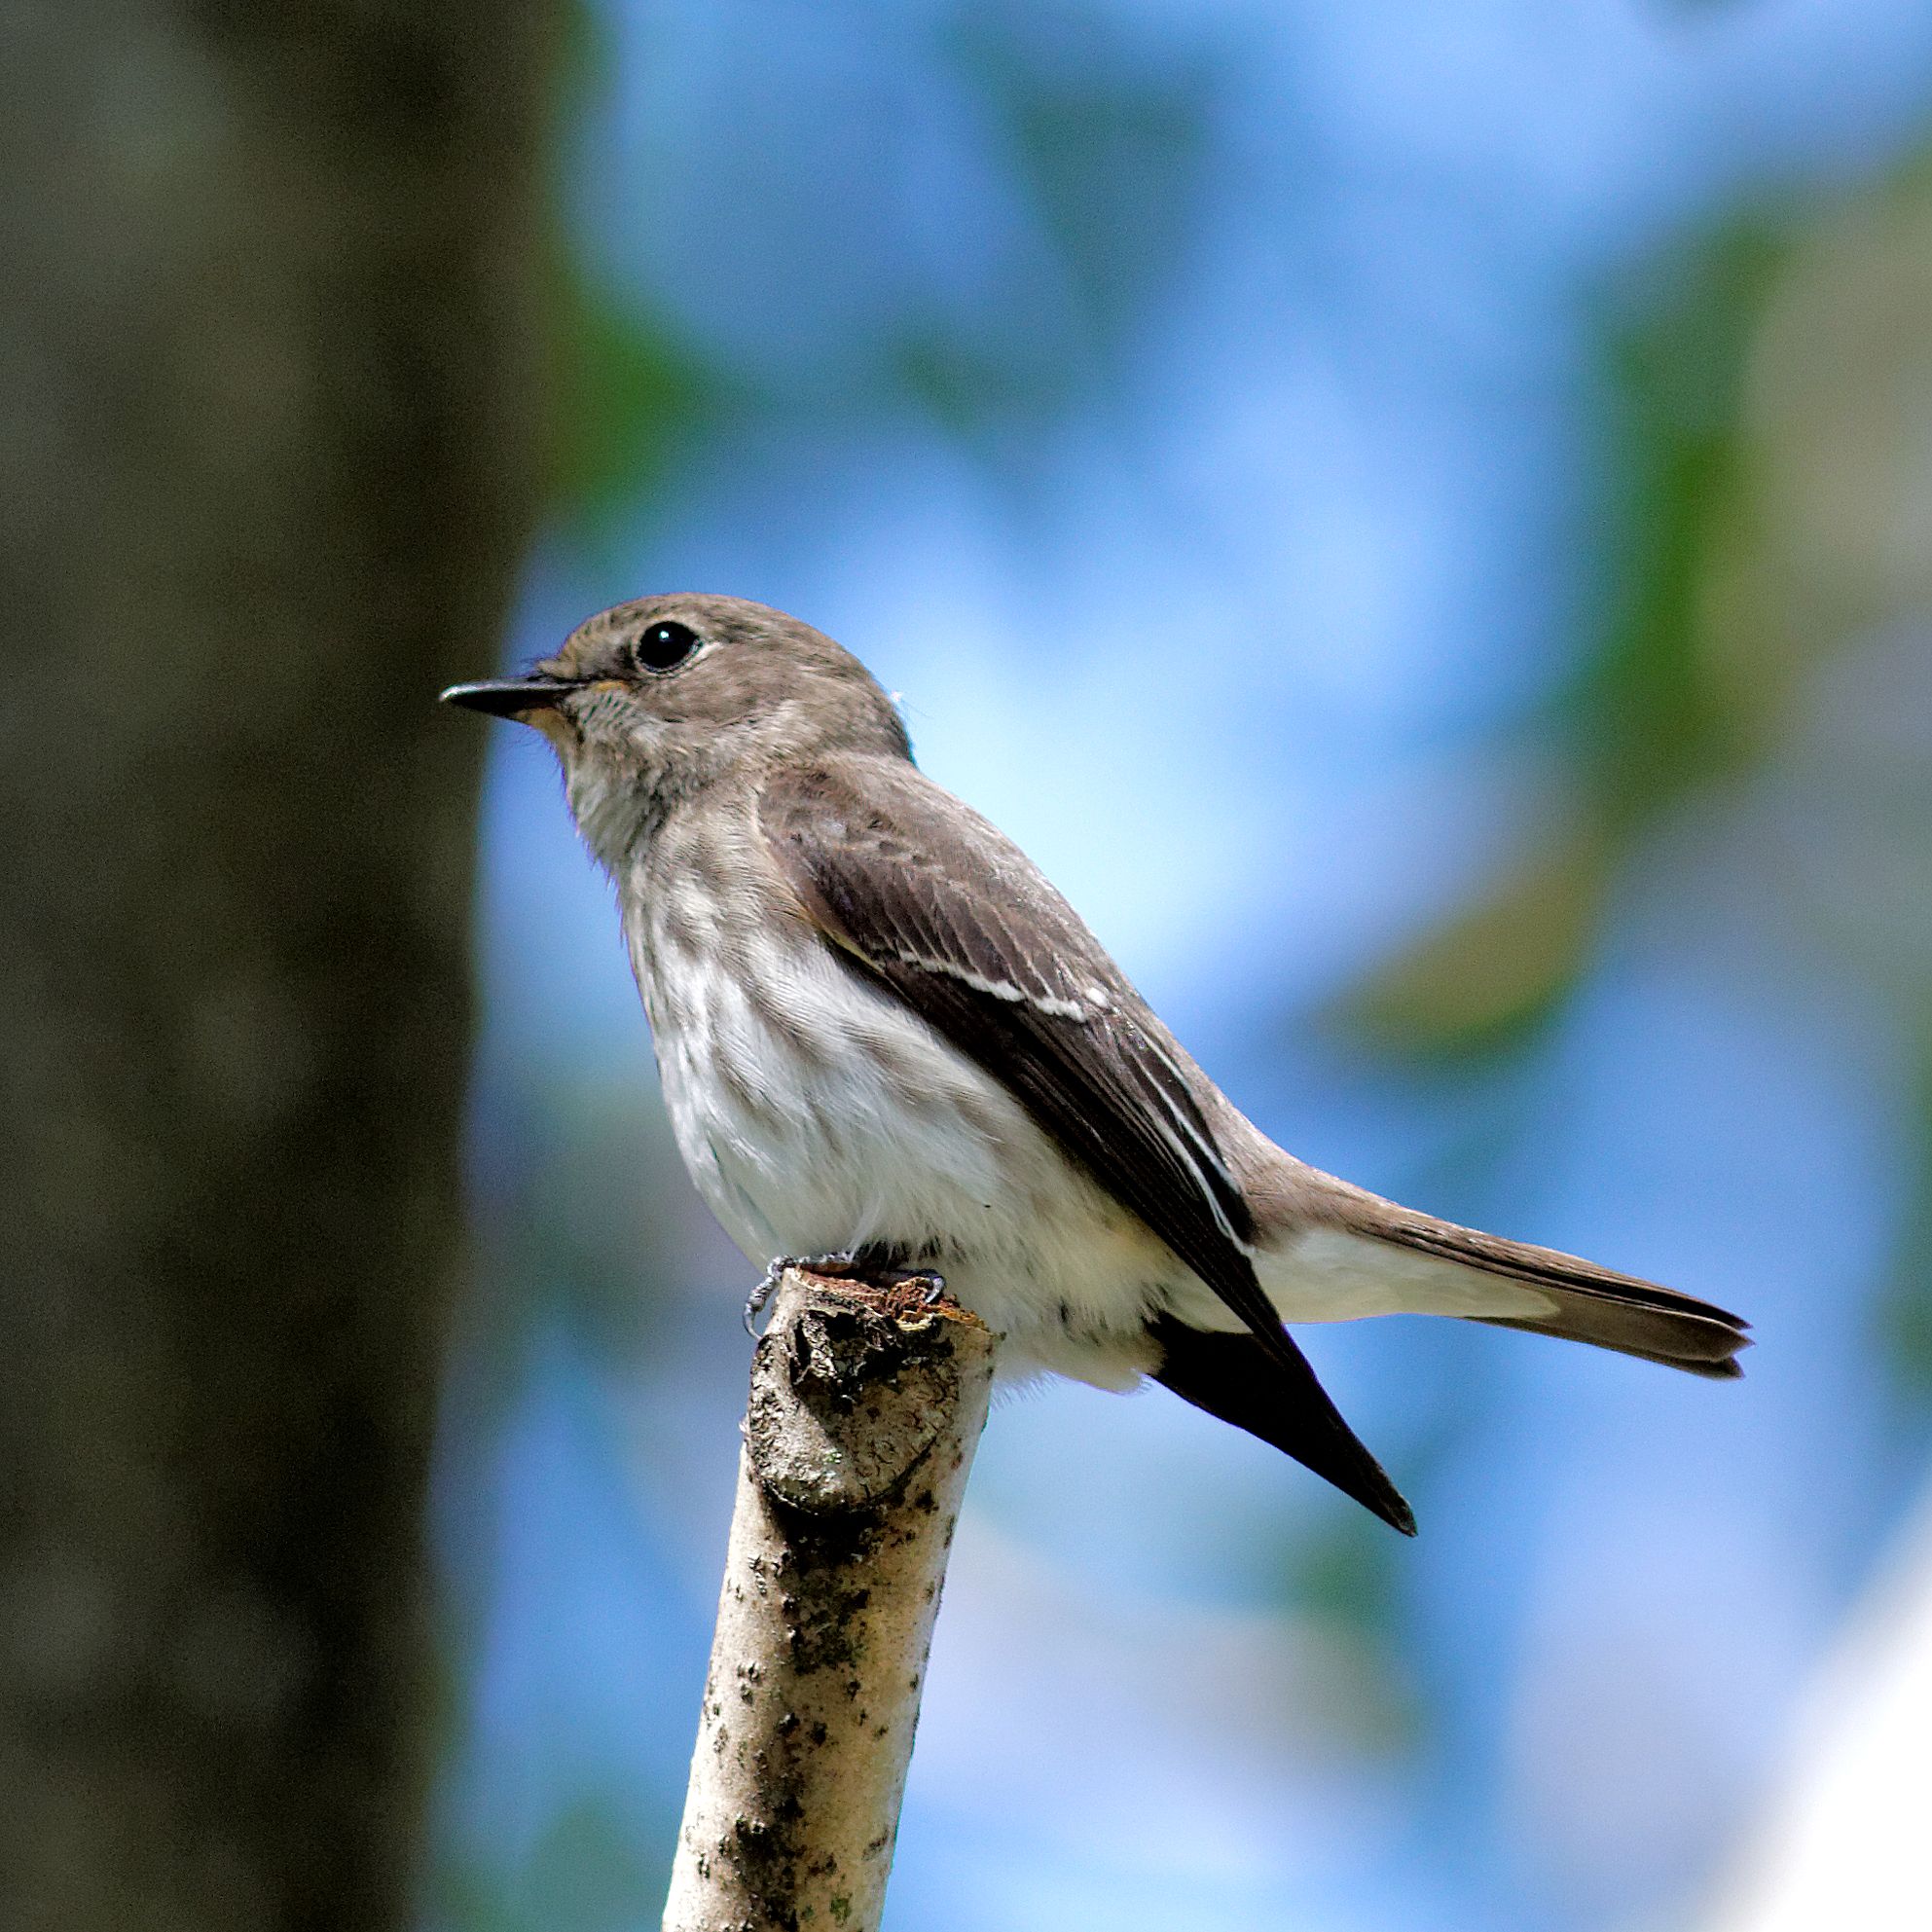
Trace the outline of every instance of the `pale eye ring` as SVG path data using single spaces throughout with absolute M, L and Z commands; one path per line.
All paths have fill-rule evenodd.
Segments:
M 648 625 L 632 645 L 633 655 L 640 671 L 652 674 L 663 674 L 675 669 L 694 654 L 702 640 L 692 628 L 678 622 L 667 620 Z

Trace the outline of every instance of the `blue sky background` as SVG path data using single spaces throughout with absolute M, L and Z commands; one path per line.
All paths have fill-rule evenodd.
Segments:
M 983 1443 L 937 1637 L 887 1922 L 899 1932 L 1068 1926 L 1507 1932 L 1683 1924 L 1772 1768 L 1798 1695 L 1924 1473 L 1925 1412 L 1883 1347 L 1880 1315 L 1912 1225 L 1921 1155 L 1932 658 L 1913 557 L 1930 554 L 1916 416 L 1864 468 L 1820 447 L 1843 396 L 1919 394 L 1893 374 L 1839 382 L 1836 359 L 1897 334 L 1816 317 L 1898 231 L 1914 263 L 1931 231 L 1895 214 L 1932 123 L 1932 12 L 1912 4 L 987 7 L 766 4 L 597 9 L 559 140 L 572 260 L 608 353 L 577 376 L 586 457 L 532 565 L 506 659 L 536 655 L 590 609 L 651 589 L 721 590 L 778 602 L 843 639 L 903 699 L 923 764 L 1033 853 L 1234 1098 L 1295 1152 L 1423 1207 L 1595 1257 L 1745 1310 L 1764 1337 L 1738 1389 L 1493 1331 L 1405 1322 L 1314 1331 L 1308 1352 L 1422 1517 L 1406 1546 L 1278 1456 L 1170 1400 L 1057 1387 L 1004 1403 Z M 461 1928 L 655 1924 L 704 1672 L 743 1396 L 745 1271 L 675 1170 L 608 893 L 575 846 L 544 746 L 505 728 L 494 743 L 480 892 L 486 1008 L 473 1159 L 486 1261 L 463 1337 L 438 1486 L 454 1659 L 435 1919 Z M 1660 529 L 1623 441 L 1616 351 L 1747 218 L 1778 237 L 1737 402 L 1710 373 L 1709 413 L 1741 422 L 1754 507 L 1711 541 L 1704 655 L 1746 747 L 1599 837 L 1575 695 Z M 1576 826 L 1599 892 L 1582 951 L 1533 1023 L 1474 1046 L 1345 1022 L 1354 994 Z M 1791 549 L 1806 477 L 1861 476 L 1892 550 Z M 1762 582 L 1804 648 L 1723 615 Z

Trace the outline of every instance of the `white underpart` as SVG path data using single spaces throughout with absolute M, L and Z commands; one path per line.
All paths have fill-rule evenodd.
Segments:
M 1196 1328 L 1235 1331 L 1239 1321 L 1143 1223 L 1070 1164 L 1005 1088 L 960 1054 L 911 1009 L 857 977 L 793 917 L 774 913 L 750 893 L 709 893 L 681 878 L 669 904 L 629 889 L 623 893 L 627 937 L 649 1015 L 669 1115 L 681 1154 L 708 1205 L 753 1264 L 889 1242 L 944 1272 L 951 1292 L 1007 1338 L 1002 1364 L 1008 1374 L 1046 1368 L 1108 1388 L 1131 1388 L 1155 1362 L 1144 1327 L 1164 1308 Z M 1525 1316 L 1552 1305 L 1536 1289 L 1337 1230 L 1313 1229 L 1255 1254 L 1263 1290 L 1288 1322 L 1322 1322 L 1399 1312 Z
M 944 1272 L 951 1292 L 1006 1337 L 1002 1368 L 1021 1375 L 1044 1367 L 1111 1388 L 1130 1388 L 1154 1361 L 1143 1328 L 1158 1308 L 1204 1295 L 1211 1326 L 1237 1327 L 1163 1245 L 1067 1160 L 1004 1088 L 958 1053 L 911 1010 L 860 980 L 792 918 L 753 919 L 728 935 L 719 927 L 736 909 L 681 889 L 675 916 L 625 897 L 633 960 L 651 1018 L 662 1083 L 674 1136 L 696 1185 L 729 1234 L 760 1270 L 774 1256 L 835 1253 L 877 1241 L 903 1246 Z M 710 964 L 725 952 L 741 958 L 751 979 Z

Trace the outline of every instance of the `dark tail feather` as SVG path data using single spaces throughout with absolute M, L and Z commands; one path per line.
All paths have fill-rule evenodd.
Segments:
M 1750 1344 L 1748 1337 L 1730 1337 L 1729 1348 L 1720 1356 L 1696 1351 L 1723 1345 L 1708 1339 L 1693 1318 L 1676 1319 L 1648 1310 L 1633 1318 L 1618 1308 L 1605 1308 L 1581 1295 L 1568 1298 L 1556 1314 L 1539 1319 L 1472 1317 L 1485 1324 L 1580 1341 L 1713 1379 L 1742 1379 L 1743 1369 L 1732 1353 Z
M 1473 1316 L 1491 1325 L 1555 1335 L 1663 1364 L 1712 1379 L 1737 1379 L 1743 1372 L 1734 1356 L 1751 1344 L 1746 1321 L 1725 1309 L 1637 1278 L 1622 1275 L 1559 1252 L 1518 1243 L 1397 1209 L 1368 1228 L 1377 1238 L 1493 1275 L 1520 1281 L 1540 1291 L 1549 1305 L 1510 1316 Z
M 1283 1332 L 1286 1355 L 1276 1354 L 1251 1334 L 1202 1332 L 1162 1316 L 1151 1331 L 1164 1355 L 1154 1378 L 1188 1403 L 1281 1449 L 1405 1535 L 1415 1535 L 1414 1514 L 1378 1463 L 1351 1431 L 1295 1344 Z

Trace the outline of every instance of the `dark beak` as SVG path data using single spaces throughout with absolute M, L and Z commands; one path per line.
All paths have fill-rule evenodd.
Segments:
M 504 717 L 518 717 L 527 713 L 551 708 L 580 686 L 574 681 L 541 677 L 491 680 L 454 685 L 440 693 L 440 701 Z

